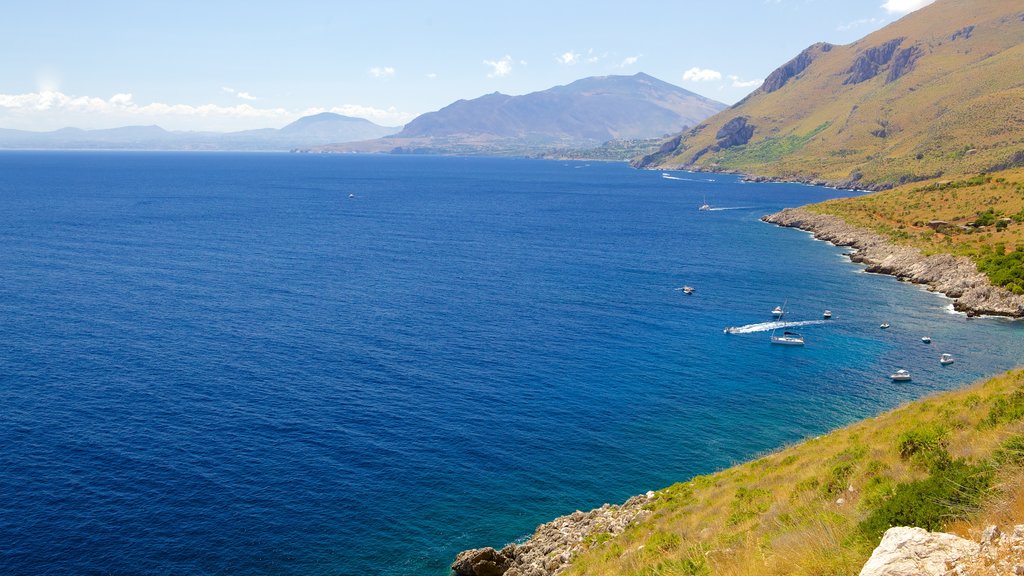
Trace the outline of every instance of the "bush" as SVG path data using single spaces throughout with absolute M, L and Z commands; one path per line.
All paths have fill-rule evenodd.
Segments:
M 947 431 L 944 427 L 937 425 L 929 425 L 915 428 L 907 431 L 900 435 L 898 439 L 898 451 L 902 459 L 909 459 L 929 469 L 948 462 L 948 455 L 946 451 L 948 444 Z
M 877 543 L 887 528 L 897 526 L 916 526 L 930 531 L 941 530 L 947 522 L 964 518 L 975 510 L 992 481 L 992 471 L 985 466 L 973 465 L 962 459 L 949 461 L 945 466 L 936 469 L 929 478 L 897 485 L 891 497 L 876 508 L 858 526 L 858 532 L 870 542 Z
M 1001 424 L 1013 422 L 1021 419 L 1024 415 L 1024 389 L 1019 389 L 1008 395 L 1004 395 L 996 399 L 993 403 L 986 418 L 981 423 L 981 427 L 986 427 L 990 428 Z
M 1007 439 L 993 454 L 993 459 L 996 464 L 1000 466 L 1008 465 L 1019 466 L 1024 465 L 1024 435 L 1018 434 Z

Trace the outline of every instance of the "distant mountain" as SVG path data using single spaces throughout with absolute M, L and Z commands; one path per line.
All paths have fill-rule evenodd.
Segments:
M 377 138 L 397 132 L 400 128 L 383 127 L 367 120 L 330 113 L 322 113 L 301 118 L 280 129 L 262 129 L 223 133 L 205 132 L 168 131 L 156 126 L 131 126 L 111 129 L 87 130 L 68 128 L 47 132 L 40 132 L 0 129 L 0 148 L 15 149 L 125 149 L 168 150 L 286 150 L 329 143 L 344 142 Z
M 732 170 L 758 176 L 826 182 L 843 185 L 876 188 L 948 174 L 967 174 L 1024 163 L 1024 4 L 1019 0 L 939 0 L 847 46 L 835 46 L 823 43 L 813 45 L 769 75 L 761 87 L 738 104 L 664 143 L 661 151 L 635 162 L 642 167 Z
M 632 76 L 609 76 L 585 78 L 567 85 L 519 96 L 494 93 L 470 100 L 460 100 L 435 112 L 426 113 L 413 120 L 397 135 L 382 140 L 339 146 L 322 147 L 317 150 L 403 151 L 480 152 L 487 153 L 533 149 L 594 147 L 611 140 L 631 140 L 657 138 L 696 124 L 722 109 L 726 106 L 640 72 Z

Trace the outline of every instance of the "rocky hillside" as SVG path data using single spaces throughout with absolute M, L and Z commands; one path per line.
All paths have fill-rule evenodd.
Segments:
M 661 151 L 635 161 L 638 166 L 654 168 L 681 168 L 738 171 L 756 176 L 812 181 L 873 189 L 939 176 L 999 169 L 1024 163 L 1024 22 L 1024 5 L 1018 0 L 939 0 L 849 45 L 839 46 L 822 43 L 812 45 L 770 74 L 760 88 L 728 110 L 666 142 Z
M 500 153 L 535 152 L 553 149 L 592 148 L 608 141 L 660 138 L 689 126 L 693 126 L 725 108 L 724 104 L 703 97 L 643 73 L 630 76 L 609 76 L 584 78 L 567 85 L 519 96 L 494 93 L 470 100 L 459 100 L 437 111 L 420 115 L 393 137 L 343 146 L 319 147 L 317 151 Z

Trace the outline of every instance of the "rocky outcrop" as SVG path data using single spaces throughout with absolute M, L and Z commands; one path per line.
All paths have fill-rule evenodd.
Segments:
M 897 52 L 893 60 L 886 78 L 886 84 L 890 83 L 912 71 L 917 60 L 923 53 L 919 47 L 915 46 L 911 46 Z
M 887 530 L 882 540 L 860 572 L 860 576 L 982 576 L 1024 575 L 1024 525 L 1016 525 L 1010 533 L 1003 533 L 995 524 L 983 529 L 978 542 L 945 533 L 929 532 L 920 528 L 896 527 Z
M 780 89 L 791 79 L 795 77 L 806 69 L 814 60 L 818 54 L 831 51 L 833 45 L 826 43 L 817 43 L 804 50 L 794 58 L 768 75 L 761 87 L 761 90 L 766 93 L 774 92 Z
M 716 134 L 717 146 L 724 149 L 745 144 L 750 140 L 753 135 L 756 128 L 754 125 L 748 123 L 749 118 L 745 116 L 740 116 L 731 119 L 722 126 Z
M 649 513 L 644 507 L 654 496 L 654 491 L 643 495 L 635 496 L 620 506 L 606 504 L 600 508 L 586 512 L 578 511 L 538 527 L 532 537 L 522 544 L 510 544 L 498 551 L 493 548 L 470 549 L 460 553 L 451 567 L 456 576 L 552 576 L 561 572 L 577 554 L 600 541 L 601 535 L 618 535 L 630 525 L 647 517 Z
M 849 75 L 843 83 L 844 85 L 857 84 L 874 78 L 887 63 L 891 60 L 897 49 L 904 39 L 903 37 L 893 39 L 883 44 L 864 50 L 857 58 L 848 71 Z
M 767 222 L 812 232 L 816 238 L 828 241 L 836 245 L 856 248 L 856 252 L 850 255 L 852 261 L 867 264 L 867 271 L 892 275 L 902 280 L 927 285 L 930 290 L 940 292 L 955 299 L 954 308 L 971 316 L 992 315 L 1024 317 L 1024 296 L 1015 295 L 1002 288 L 993 286 L 985 275 L 978 271 L 976 265 L 966 257 L 943 254 L 925 256 L 915 248 L 895 245 L 879 234 L 853 226 L 836 216 L 819 214 L 800 207 L 783 211 L 761 218 Z
M 951 534 L 941 533 L 932 533 L 920 528 L 910 527 L 894 527 L 886 531 L 880 543 L 860 572 L 860 576 L 943 576 L 960 563 L 976 556 L 980 550 L 980 545 L 971 541 Z

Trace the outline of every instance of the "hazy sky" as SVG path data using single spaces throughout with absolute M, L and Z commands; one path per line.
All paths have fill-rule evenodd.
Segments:
M 647 73 L 721 102 L 733 103 L 755 88 L 766 75 L 816 40 L 847 44 L 932 0 L 676 0 L 616 2 L 604 1 L 519 0 L 515 2 L 461 1 L 312 1 L 266 2 L 258 0 L 64 1 L 7 2 L 0 23 L 0 128 L 47 130 L 68 126 L 97 128 L 154 123 L 169 129 L 224 130 L 282 126 L 303 115 L 329 110 L 393 126 L 456 101 L 494 92 L 523 94 L 595 75 Z

